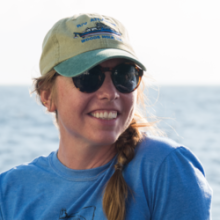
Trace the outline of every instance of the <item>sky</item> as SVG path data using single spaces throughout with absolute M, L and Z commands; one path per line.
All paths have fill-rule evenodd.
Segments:
M 137 0 L 133 1 L 125 0 L 113 0 L 109 1 L 93 0 L 8 0 L 0 2 L 0 58 L 1 62 L 0 73 L 0 85 L 23 85 L 32 83 L 32 78 L 40 76 L 39 63 L 43 39 L 47 32 L 59 19 L 81 13 L 95 12 L 114 17 L 122 22 L 128 30 L 131 43 L 137 55 L 147 68 L 147 73 L 154 78 L 156 83 L 164 85 L 220 85 L 220 0 Z

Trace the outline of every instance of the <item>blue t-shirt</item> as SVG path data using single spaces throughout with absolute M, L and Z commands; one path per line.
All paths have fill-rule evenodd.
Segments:
M 132 196 L 130 193 L 126 204 L 126 220 L 192 220 L 206 220 L 211 219 L 211 203 L 212 191 L 205 178 L 203 169 L 197 158 L 186 148 L 177 144 L 169 139 L 161 138 L 146 138 L 137 146 L 135 156 L 131 162 L 124 168 L 123 175 L 129 187 L 132 191 Z M 103 212 L 102 205 L 103 192 L 105 185 L 114 172 L 114 165 L 116 161 L 116 157 L 103 166 L 97 168 L 85 170 L 73 170 L 66 167 L 57 159 L 57 152 L 52 152 L 48 157 L 40 157 L 28 164 L 18 166 L 0 175 L 0 220 L 50 220 L 54 219 L 89 220 L 105 220 L 106 218 Z

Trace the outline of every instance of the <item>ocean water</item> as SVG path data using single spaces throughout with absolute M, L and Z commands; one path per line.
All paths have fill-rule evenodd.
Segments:
M 150 104 L 148 104 L 148 110 L 157 116 L 160 121 L 158 125 L 169 137 L 183 144 L 192 150 L 203 164 L 207 179 L 214 192 L 212 210 L 213 220 L 220 220 L 220 86 L 211 87 L 197 86 L 162 86 L 159 90 L 149 89 L 147 93 L 150 99 Z M 52 151 L 57 149 L 59 140 L 58 132 L 53 123 L 53 116 L 47 113 L 43 107 L 37 103 L 34 94 L 31 98 L 29 92 L 30 88 L 26 86 L 0 86 L 0 172 L 7 170 L 19 164 L 28 162 L 41 155 L 47 155 Z

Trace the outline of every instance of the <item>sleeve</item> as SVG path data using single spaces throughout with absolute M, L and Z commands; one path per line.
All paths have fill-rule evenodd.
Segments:
M 181 147 L 172 151 L 165 159 L 160 166 L 157 172 L 153 178 L 152 215 L 152 220 L 187 220 L 191 219 L 196 220 L 207 220 L 211 219 L 211 212 L 210 214 L 211 206 L 212 190 L 206 180 L 204 174 L 203 168 L 198 160 L 190 151 L 183 147 Z

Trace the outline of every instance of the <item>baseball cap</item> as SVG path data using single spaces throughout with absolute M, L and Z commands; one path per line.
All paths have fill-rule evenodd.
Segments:
M 40 60 L 40 69 L 42 76 L 54 68 L 56 72 L 64 76 L 69 77 L 77 76 L 100 63 L 106 60 L 116 58 L 123 58 L 134 62 L 144 70 L 146 70 L 145 66 L 142 64 L 136 56 L 134 51 L 130 44 L 127 31 L 123 25 L 117 20 L 111 17 L 102 15 L 95 13 L 89 14 L 80 14 L 59 20 L 48 32 L 43 42 L 42 53 Z

